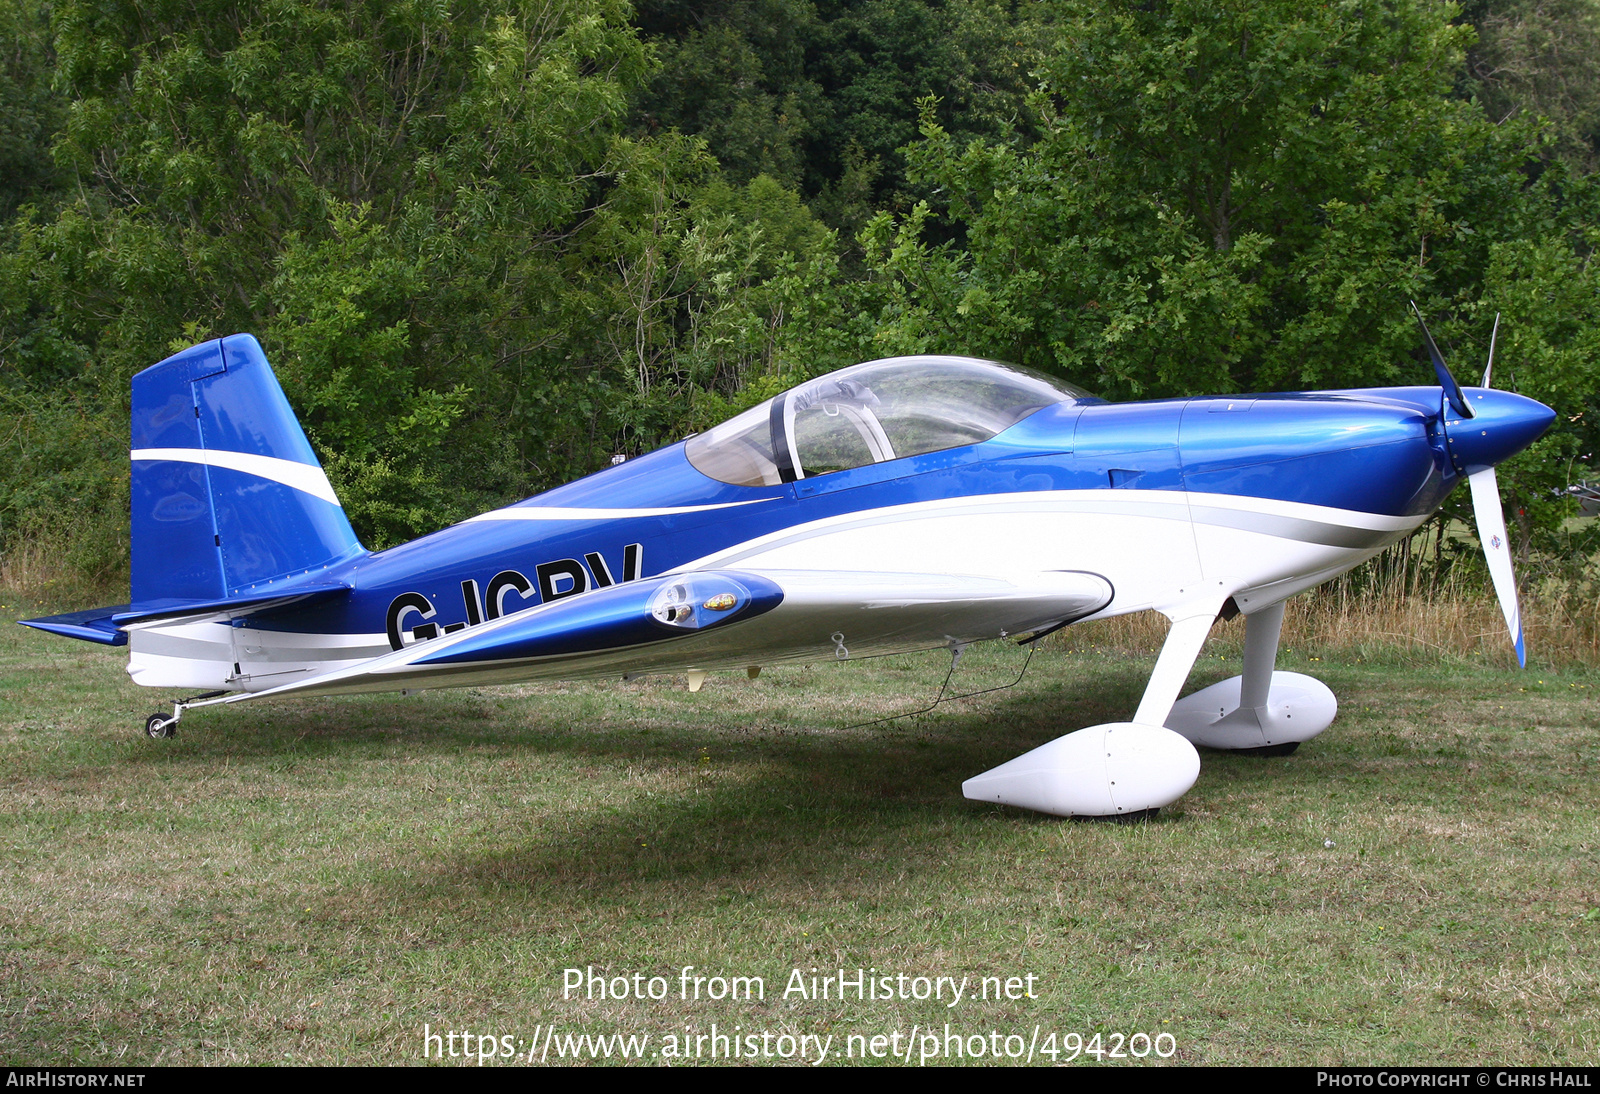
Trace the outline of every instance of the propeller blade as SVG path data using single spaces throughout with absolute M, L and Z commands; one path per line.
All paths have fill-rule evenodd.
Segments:
M 1501 315 L 1497 312 L 1491 336 L 1491 343 L 1489 349 L 1487 362 L 1481 386 L 1485 388 L 1491 387 L 1491 375 L 1497 336 Z
M 1526 667 L 1525 647 L 1512 564 L 1495 470 L 1491 467 L 1468 476 L 1472 497 L 1475 521 L 1499 602 L 1518 656 L 1519 666 Z
M 1411 305 L 1420 327 L 1439 383 L 1449 401 L 1451 406 L 1462 419 L 1474 418 L 1474 411 L 1465 399 L 1462 390 L 1451 373 L 1430 333 L 1416 304 L 1412 300 Z

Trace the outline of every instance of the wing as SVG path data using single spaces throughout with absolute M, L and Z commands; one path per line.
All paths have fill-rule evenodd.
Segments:
M 1092 614 L 1111 602 L 1112 585 L 1099 575 L 1077 571 L 1054 571 L 1003 578 L 946 574 L 715 570 L 661 575 L 543 604 L 440 638 L 419 642 L 350 667 L 253 695 L 334 694 L 722 668 L 903 652 L 1035 632 Z

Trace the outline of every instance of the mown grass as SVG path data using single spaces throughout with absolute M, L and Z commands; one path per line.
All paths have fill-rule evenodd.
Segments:
M 1207 753 L 1197 786 L 1152 824 L 1076 824 L 962 800 L 959 781 L 1070 729 L 1128 716 L 1153 661 L 1130 631 L 1075 629 L 1038 656 L 1022 686 L 907 720 L 851 729 L 852 722 L 923 705 L 945 673 L 942 655 L 712 677 L 697 695 L 670 679 L 273 703 L 191 712 L 175 741 L 149 741 L 136 731 L 157 697 L 126 681 L 121 653 L 15 628 L 13 605 L 0 632 L 0 1049 L 7 1063 L 408 1063 L 422 1060 L 424 1026 L 530 1039 L 537 1029 L 664 1034 L 710 1028 L 836 1035 L 950 1026 L 962 1032 L 1172 1033 L 1181 1063 L 1590 1063 L 1600 1058 L 1600 845 L 1594 806 L 1600 740 L 1592 671 L 1499 668 L 1498 652 L 1438 657 L 1419 647 L 1347 650 L 1291 644 L 1281 665 L 1325 678 L 1342 702 L 1335 727 L 1288 759 L 1266 760 Z M 957 976 L 1038 975 L 1039 999 L 962 1003 L 782 999 L 791 968 Z M 765 977 L 765 1002 L 562 1000 L 563 968 L 677 976 L 677 970 Z M 992 646 L 969 651 L 954 683 L 982 687 L 1014 676 L 1022 653 Z M 1238 624 L 1220 629 L 1191 681 L 1200 686 L 1237 671 Z

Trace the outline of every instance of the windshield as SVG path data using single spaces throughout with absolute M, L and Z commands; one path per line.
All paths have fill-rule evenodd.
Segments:
M 693 466 L 714 479 L 740 485 L 773 485 L 894 459 L 978 443 L 994 436 L 1044 406 L 1093 398 L 1079 388 L 1017 366 L 960 357 L 918 356 L 865 363 L 804 383 L 688 441 L 685 453 Z

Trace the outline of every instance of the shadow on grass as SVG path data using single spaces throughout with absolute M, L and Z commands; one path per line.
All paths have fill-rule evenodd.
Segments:
M 1074 729 L 1127 717 L 1143 690 L 1149 668 L 1140 662 L 1097 658 L 1059 662 L 1011 690 L 943 705 L 933 713 L 856 729 L 848 712 L 862 706 L 915 711 L 935 691 L 942 669 L 900 681 L 889 668 L 855 678 L 781 679 L 758 691 L 730 683 L 692 699 L 670 686 L 572 685 L 522 695 L 489 690 L 297 701 L 196 711 L 187 716 L 177 741 L 131 741 L 119 762 L 204 777 L 226 762 L 247 775 L 250 767 L 307 766 L 467 757 L 454 774 L 529 763 L 531 797 L 504 775 L 486 792 L 492 836 L 449 851 L 422 853 L 408 884 L 455 891 L 487 889 L 632 901 L 661 887 L 814 887 L 932 869 L 1020 826 L 1060 827 L 1060 818 L 967 801 L 960 794 L 960 781 Z M 1290 773 L 1305 762 L 1205 755 L 1198 791 L 1234 793 Z M 418 772 L 395 767 L 396 791 Z M 1178 822 L 1170 811 L 1156 823 Z

